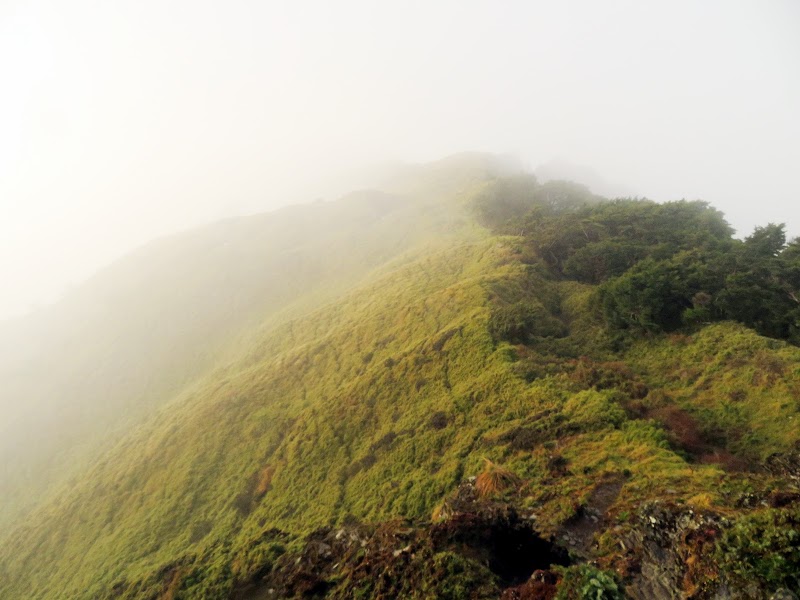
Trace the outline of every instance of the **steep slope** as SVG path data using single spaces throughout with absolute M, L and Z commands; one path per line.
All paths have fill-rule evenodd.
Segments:
M 472 311 L 457 300 L 459 285 L 479 294 L 479 285 L 457 284 L 475 253 L 486 249 L 458 248 L 437 260 L 425 259 L 386 276 L 380 283 L 318 313 L 277 328 L 249 358 L 230 372 L 222 371 L 167 407 L 153 422 L 121 444 L 108 459 L 84 480 L 84 484 L 48 509 L 60 521 L 64 510 L 77 509 L 76 521 L 64 528 L 80 537 L 71 542 L 63 538 L 51 551 L 87 561 L 93 557 L 123 566 L 120 555 L 135 547 L 145 560 L 140 573 L 182 553 L 195 528 L 204 532 L 203 545 L 210 539 L 227 537 L 244 522 L 255 523 L 258 516 L 249 516 L 254 477 L 271 464 L 276 470 L 271 486 L 287 486 L 278 500 L 260 506 L 279 516 L 301 501 L 305 506 L 293 508 L 304 530 L 328 521 L 349 503 L 341 469 L 357 461 L 346 454 L 362 454 L 374 440 L 360 435 L 378 409 L 363 402 L 367 394 L 382 398 L 385 411 L 397 411 L 398 426 L 430 418 L 426 408 L 408 403 L 408 413 L 400 422 L 403 406 L 392 401 L 423 390 L 422 376 L 430 369 L 439 376 L 433 365 L 420 370 L 420 379 L 411 382 L 397 374 L 395 386 L 384 380 L 404 369 L 416 370 L 414 346 L 427 342 L 427 331 L 469 325 Z M 333 447 L 324 438 L 294 439 L 288 428 L 307 434 L 319 427 L 341 426 L 341 430 L 327 432 Z M 427 503 L 421 498 L 421 508 L 438 498 L 457 476 L 445 471 L 441 476 L 447 484 L 433 484 Z M 72 569 L 65 560 L 65 573 L 55 573 L 52 581 L 64 586 Z M 98 572 L 92 569 L 85 581 L 75 582 L 74 594 L 89 584 Z M 75 499 L 91 497 L 106 505 L 103 509 Z M 41 531 L 47 536 L 54 533 L 55 522 L 43 523 Z M 87 518 L 94 524 L 83 529 L 80 535 L 74 524 Z M 95 536 L 105 527 L 111 527 L 105 543 Z M 120 577 L 108 564 L 97 569 L 109 570 L 108 577 Z M 164 495 L 148 493 L 166 483 Z M 95 582 L 99 590 L 116 579 Z M 481 344 L 466 344 L 466 348 L 480 351 Z M 32 560 L 43 560 L 42 546 Z M 331 410 L 353 413 L 333 417 Z M 12 539 L 6 547 L 19 547 Z M 383 416 L 391 422 L 394 414 Z
M 152 243 L 109 267 L 53 307 L 22 320 L 4 324 L 0 333 L 0 529 L 17 511 L 31 507 L 50 485 L 75 472 L 111 440 L 216 364 L 226 361 L 260 322 L 284 309 L 304 311 L 340 294 L 377 267 L 418 244 L 472 228 L 463 218 L 462 198 L 478 185 L 510 167 L 487 155 L 462 155 L 433 164 L 404 167 L 402 177 L 386 175 L 383 190 L 354 193 L 339 201 L 286 208 L 273 213 L 230 220 Z
M 641 419 L 637 403 L 651 401 L 683 411 L 739 381 L 744 384 L 763 359 L 782 363 L 764 390 L 744 400 L 740 426 L 770 434 L 768 443 L 750 442 L 758 461 L 775 451 L 789 452 L 799 435 L 784 423 L 800 416 L 796 402 L 800 351 L 726 323 L 707 329 L 692 339 L 662 339 L 638 345 L 625 354 L 613 353 L 588 315 L 589 287 L 550 280 L 520 262 L 514 239 L 493 239 L 420 255 L 332 305 L 274 328 L 237 364 L 216 372 L 125 439 L 73 489 L 31 517 L 6 543 L 2 556 L 4 597 L 174 597 L 222 598 L 269 567 L 278 555 L 297 547 L 297 537 L 323 526 L 405 517 L 425 520 L 468 474 L 479 472 L 485 455 L 522 477 L 522 485 L 511 497 L 517 509 L 535 514 L 539 533 L 563 535 L 576 552 L 597 533 L 602 556 L 625 563 L 616 540 L 636 532 L 635 514 L 649 502 L 669 498 L 675 505 L 738 515 L 741 493 L 766 494 L 781 480 L 736 469 L 727 463 L 693 456 L 670 436 L 682 429 L 657 411 Z M 522 296 L 541 304 L 541 321 L 562 329 L 558 336 L 544 335 L 538 343 L 512 346 L 492 338 L 492 314 Z M 710 362 L 703 374 L 685 378 L 680 363 L 693 353 L 727 358 Z M 602 506 L 603 528 L 581 530 L 581 515 Z M 567 350 L 574 343 L 585 349 L 590 336 L 596 349 L 583 359 Z M 502 582 L 488 579 L 489 595 L 500 594 Z M 767 415 L 747 408 L 763 403 L 774 407 Z M 643 357 L 675 366 L 656 370 Z M 710 425 L 715 417 L 698 414 L 698 422 Z M 445 519 L 454 511 L 445 501 Z
M 766 598 L 780 588 L 798 587 L 800 518 L 800 349 L 725 318 L 724 294 L 736 292 L 723 269 L 751 264 L 793 281 L 793 256 L 752 254 L 754 241 L 735 243 L 721 215 L 700 204 L 604 203 L 582 188 L 559 183 L 540 186 L 529 176 L 495 180 L 474 173 L 444 202 L 449 165 L 409 184 L 431 192 L 407 217 L 414 224 L 445 211 L 450 235 L 420 236 L 414 247 L 384 263 L 339 297 L 289 305 L 254 328 L 229 363 L 217 366 L 153 412 L 91 466 L 17 523 L 0 548 L 0 596 L 10 598 L 269 598 L 274 597 L 557 598 Z M 618 315 L 620 304 L 638 297 L 621 284 L 685 273 L 672 267 L 724 251 L 713 277 L 691 278 L 686 286 L 659 285 L 639 304 L 659 309 Z M 484 220 L 521 235 L 493 235 L 471 222 L 471 213 Z M 710 285 L 714 296 L 691 305 L 698 285 Z M 783 279 L 775 278 L 776 306 L 783 309 Z M 794 317 L 776 309 L 775 323 Z

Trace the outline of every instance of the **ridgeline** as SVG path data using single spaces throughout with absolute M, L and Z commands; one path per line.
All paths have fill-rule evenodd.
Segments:
M 0 598 L 559 598 L 765 598 L 800 585 L 800 244 L 787 242 L 782 225 L 767 224 L 740 241 L 718 211 L 704 203 L 599 198 L 576 183 L 538 181 L 493 157 L 466 155 L 404 171 L 375 191 L 215 226 L 142 249 L 131 281 L 133 259 L 110 268 L 103 279 L 111 290 L 102 312 L 87 307 L 98 280 L 48 317 L 61 322 L 81 306 L 86 318 L 53 343 L 30 350 L 29 374 L 4 361 L 16 384 L 3 403 L 31 402 L 58 416 L 59 438 L 49 439 L 40 413 L 15 409 L 18 439 L 5 445 L 7 511 L 0 546 Z M 31 382 L 52 362 L 67 365 L 45 389 Z M 104 323 L 123 323 L 125 327 L 110 334 Z M 65 350 L 79 344 L 80 358 Z

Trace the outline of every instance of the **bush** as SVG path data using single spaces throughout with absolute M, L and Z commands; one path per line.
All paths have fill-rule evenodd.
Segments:
M 563 411 L 569 422 L 583 431 L 590 431 L 609 427 L 618 428 L 626 419 L 625 411 L 618 403 L 613 400 L 613 393 L 590 390 L 586 390 L 575 395 L 566 402 Z
M 434 555 L 432 560 L 426 562 L 426 567 L 421 587 L 422 597 L 446 600 L 459 600 L 465 598 L 497 598 L 497 592 L 494 582 L 495 577 L 487 568 L 477 562 L 451 552 L 441 552 Z
M 556 600 L 621 600 L 625 598 L 621 586 L 616 580 L 613 574 L 590 565 L 585 564 L 567 568 L 563 570 L 563 579 L 558 589 Z
M 561 337 L 566 333 L 563 323 L 554 317 L 538 302 L 521 301 L 514 303 L 494 308 L 490 317 L 489 328 L 491 334 L 495 341 L 507 341 L 513 343 L 526 343 L 533 337 Z
M 496 180 L 487 185 L 483 192 L 478 195 L 473 202 L 473 207 L 479 221 L 485 226 L 496 230 L 501 229 L 510 221 L 520 218 L 533 208 L 535 204 L 534 195 L 538 185 L 534 176 L 530 175 L 515 176 Z
M 792 589 L 800 589 L 800 507 L 783 509 L 773 509 L 754 513 L 738 519 L 732 527 L 724 533 L 717 545 L 716 551 L 721 566 L 736 578 L 745 581 L 759 580 L 773 590 L 783 586 Z

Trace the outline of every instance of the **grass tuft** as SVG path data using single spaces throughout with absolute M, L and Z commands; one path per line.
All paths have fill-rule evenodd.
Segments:
M 487 458 L 484 458 L 485 464 L 484 471 L 476 478 L 475 485 L 476 489 L 480 497 L 490 497 L 517 488 L 521 485 L 522 481 L 518 476 L 509 470 L 496 464 Z

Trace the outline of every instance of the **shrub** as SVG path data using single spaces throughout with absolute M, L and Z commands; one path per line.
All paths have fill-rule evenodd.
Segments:
M 591 565 L 585 564 L 567 568 L 563 570 L 563 580 L 558 589 L 556 600 L 621 600 L 625 598 L 621 587 L 611 573 L 598 569 Z
M 562 322 L 554 317 L 539 303 L 535 301 L 522 301 L 494 308 L 490 317 L 489 328 L 493 338 L 497 341 L 508 341 L 512 343 L 527 343 L 533 336 L 544 337 L 563 337 L 565 333 L 565 328 Z
M 488 568 L 475 561 L 451 552 L 441 552 L 434 555 L 431 560 L 426 562 L 421 589 L 421 597 L 436 598 L 443 600 L 459 600 L 465 598 L 497 598 L 497 590 L 494 584 L 494 576 Z
M 758 580 L 764 583 L 771 589 L 786 587 L 793 589 L 800 589 L 800 507 L 783 509 L 774 509 L 757 512 L 738 519 L 732 527 L 725 532 L 718 543 L 716 552 L 722 566 L 736 578 L 746 581 Z
M 613 393 L 590 390 L 585 390 L 575 395 L 567 401 L 564 407 L 564 414 L 573 425 L 583 430 L 587 431 L 609 427 L 619 427 L 626 419 L 625 410 L 613 400 Z

